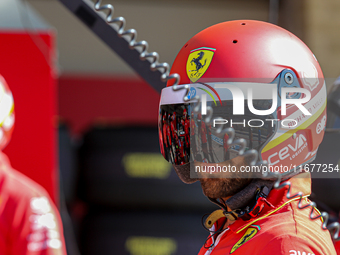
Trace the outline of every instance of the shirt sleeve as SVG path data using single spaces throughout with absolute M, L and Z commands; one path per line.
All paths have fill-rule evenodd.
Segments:
M 14 212 L 13 219 L 12 229 L 10 237 L 11 247 L 12 250 L 10 254 L 35 255 L 65 255 L 66 253 L 62 226 L 59 213 L 51 200 L 47 194 L 43 194 L 26 198 L 21 200 Z
M 337 255 L 331 247 L 327 250 L 321 248 L 316 244 L 301 238 L 294 237 L 288 236 L 280 236 L 273 239 L 266 244 L 259 254 L 264 255 L 270 255 L 274 254 L 279 255 L 329 255 L 327 254 L 333 255 Z
M 340 255 L 340 241 L 338 241 L 334 243 L 335 249 L 338 255 Z

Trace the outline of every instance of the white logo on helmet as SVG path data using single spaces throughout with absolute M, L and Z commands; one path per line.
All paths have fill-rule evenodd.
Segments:
M 273 153 L 273 154 L 268 157 L 268 161 L 270 165 L 274 165 L 285 159 L 289 157 L 290 160 L 294 159 L 297 156 L 307 147 L 307 141 L 306 137 L 302 134 L 300 134 L 295 140 L 295 145 L 289 144 L 283 148 L 278 152 Z
M 308 152 L 308 153 L 305 158 L 305 161 L 308 157 L 313 156 L 317 153 L 317 151 L 318 149 L 314 150 L 316 151 Z
M 320 132 L 323 131 L 326 125 L 326 114 L 317 125 L 316 128 L 316 133 L 318 134 L 322 133 Z
M 305 85 L 307 85 L 311 90 L 312 92 L 319 84 L 318 73 L 316 67 L 311 63 L 310 63 L 305 66 L 304 67 L 303 71 L 300 72 L 302 79 Z

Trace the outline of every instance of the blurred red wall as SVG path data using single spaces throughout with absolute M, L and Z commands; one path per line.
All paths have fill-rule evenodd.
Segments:
M 143 126 L 157 126 L 158 111 L 158 107 L 160 95 L 141 78 L 135 77 L 112 75 L 83 75 L 69 74 L 67 75 L 62 75 L 59 79 L 58 91 L 59 115 L 62 121 L 66 123 L 74 134 L 81 134 L 87 131 L 94 124 L 98 125 Z

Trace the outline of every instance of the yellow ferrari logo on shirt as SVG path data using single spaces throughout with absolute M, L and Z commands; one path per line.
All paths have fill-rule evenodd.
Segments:
M 187 61 L 186 68 L 187 74 L 191 82 L 195 82 L 199 79 L 201 78 L 208 68 L 211 62 L 213 57 L 216 50 L 217 49 L 206 47 L 202 47 L 190 51 L 190 53 Z
M 253 237 L 254 237 L 259 230 L 260 230 L 260 226 L 255 225 L 253 226 L 248 228 L 244 235 L 241 238 L 232 248 L 230 254 L 231 254 L 237 249 L 248 241 Z

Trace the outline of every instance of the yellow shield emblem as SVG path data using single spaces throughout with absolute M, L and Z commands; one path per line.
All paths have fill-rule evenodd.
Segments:
M 241 238 L 232 248 L 230 252 L 231 255 L 236 249 L 237 249 L 244 244 L 253 237 L 254 237 L 260 228 L 260 226 L 253 225 L 255 226 L 253 227 L 249 227 L 245 233 Z
M 201 78 L 208 68 L 211 62 L 213 57 L 216 50 L 217 49 L 205 47 L 201 47 L 190 51 L 190 53 L 187 61 L 186 68 L 187 74 L 191 82 L 195 82 L 199 79 Z

